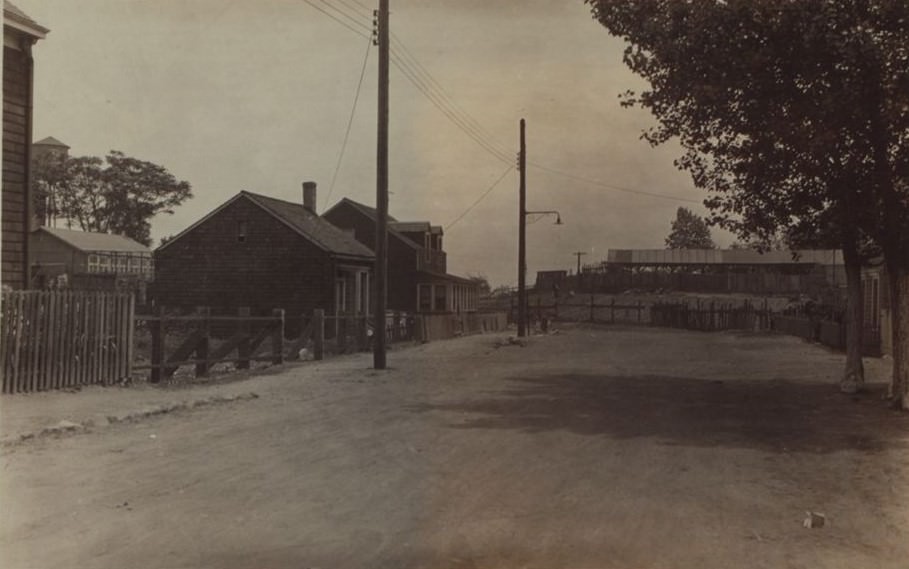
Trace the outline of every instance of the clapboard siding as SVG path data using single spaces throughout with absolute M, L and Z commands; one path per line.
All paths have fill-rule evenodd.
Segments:
M 266 313 L 276 308 L 284 308 L 289 319 L 311 313 L 314 308 L 332 309 L 335 266 L 331 256 L 246 198 L 241 198 L 228 205 L 165 247 L 155 252 L 155 280 L 152 296 L 162 305 L 184 308 L 208 305 L 217 311 L 234 311 L 237 307 L 247 306 L 259 313 Z M 241 243 L 238 239 L 238 227 L 242 221 L 246 226 L 246 238 Z
M 28 228 L 28 168 L 31 118 L 29 105 L 32 64 L 28 52 L 4 47 L 3 80 L 3 117 L 2 204 L 2 284 L 19 289 L 26 287 L 28 278 L 28 257 L 26 233 Z

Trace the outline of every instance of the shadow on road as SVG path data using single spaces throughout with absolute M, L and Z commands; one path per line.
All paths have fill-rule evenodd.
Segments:
M 724 381 L 662 376 L 620 376 L 585 374 L 553 374 L 544 376 L 510 378 L 510 387 L 487 397 L 412 406 L 415 412 L 451 412 L 472 414 L 465 421 L 451 424 L 452 429 L 513 429 L 526 432 L 565 431 L 585 435 L 602 435 L 620 439 L 651 437 L 675 445 L 746 447 L 780 452 L 791 451 L 826 453 L 841 450 L 879 451 L 888 448 L 909 446 L 909 416 L 889 410 L 882 399 L 884 384 L 872 384 L 867 393 L 852 397 L 839 394 L 835 385 L 773 381 Z

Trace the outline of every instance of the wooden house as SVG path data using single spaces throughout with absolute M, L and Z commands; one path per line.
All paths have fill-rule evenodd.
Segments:
M 403 222 L 389 216 L 388 229 L 388 294 L 387 305 L 390 310 L 425 313 L 457 313 L 476 312 L 479 293 L 476 284 L 470 280 L 447 273 L 447 256 L 443 249 L 443 229 L 439 226 L 434 226 L 427 222 Z M 377 213 L 374 209 L 345 197 L 321 216 L 340 228 L 350 231 L 359 242 L 374 251 L 375 247 Z
M 75 280 L 92 281 L 114 281 L 116 277 L 129 277 L 129 281 L 150 280 L 153 275 L 152 252 L 148 247 L 124 236 L 59 228 L 39 227 L 31 233 L 29 243 L 32 259 L 33 283 L 40 288 L 50 280 L 65 276 L 65 280 L 71 283 Z
M 296 203 L 242 191 L 160 247 L 155 252 L 155 280 L 152 297 L 161 305 L 189 309 L 199 306 L 209 306 L 215 311 L 229 312 L 247 306 L 260 315 L 280 307 L 284 309 L 288 319 L 295 321 L 318 308 L 335 315 L 369 315 L 370 277 L 374 263 L 373 252 L 357 241 L 351 233 L 342 230 L 315 214 L 316 188 L 313 182 L 303 184 L 304 201 Z
M 38 24 L 13 4 L 4 0 L 3 88 L 2 181 L 2 223 L 2 262 L 2 286 L 17 289 L 27 288 L 30 284 L 28 237 L 32 222 L 30 182 L 30 152 L 32 131 L 33 71 L 32 47 L 36 41 L 45 37 L 48 30 Z

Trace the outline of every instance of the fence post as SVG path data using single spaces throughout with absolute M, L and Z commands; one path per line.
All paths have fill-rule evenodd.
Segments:
M 314 360 L 322 360 L 324 357 L 324 334 L 325 330 L 324 323 L 324 309 L 315 309 L 313 312 L 312 328 L 313 350 L 313 356 Z
M 610 302 L 610 323 L 613 324 L 615 323 L 615 298 L 613 297 Z
M 641 323 L 642 319 L 642 315 L 643 305 L 642 301 L 638 300 L 637 302 L 636 300 L 637 310 L 637 323 Z
M 368 315 L 362 315 L 361 317 L 357 317 L 356 322 L 358 341 L 358 351 L 365 351 L 369 349 L 367 332 L 368 326 Z M 395 324 L 392 328 L 392 335 L 390 335 L 391 341 L 394 341 L 394 330 L 398 321 L 399 320 L 395 319 Z
M 197 361 L 195 365 L 195 377 L 203 377 L 207 376 L 209 369 L 209 355 L 211 324 L 210 319 L 211 311 L 210 307 L 205 306 L 201 306 L 196 308 L 202 317 L 199 330 L 202 335 L 195 349 L 195 358 Z
M 251 311 L 249 307 L 239 307 L 237 313 L 239 318 L 237 326 L 237 334 L 241 337 L 237 346 L 238 354 L 237 369 L 249 369 L 250 365 L 251 349 L 251 329 L 250 322 L 247 318 L 251 316 Z
M 151 362 L 150 383 L 157 383 L 160 381 L 163 369 L 164 361 L 164 352 L 163 348 L 164 338 L 164 306 L 158 305 L 155 311 L 154 318 L 149 322 L 149 326 L 151 338 Z
M 343 354 L 347 352 L 348 338 L 348 321 L 347 317 L 337 315 L 335 320 L 336 326 L 336 334 L 335 341 L 338 353 Z M 384 322 L 380 325 L 385 326 Z
M 594 295 L 595 294 L 591 293 L 590 297 L 589 318 L 590 323 L 595 321 L 595 308 L 594 301 L 595 303 Z
M 283 364 L 284 360 L 284 345 L 285 313 L 284 309 L 279 308 L 273 310 L 273 314 L 278 321 L 272 335 L 272 364 Z

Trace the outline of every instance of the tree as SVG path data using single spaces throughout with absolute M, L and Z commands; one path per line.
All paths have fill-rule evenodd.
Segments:
M 192 197 L 190 183 L 179 181 L 162 166 L 127 156 L 118 151 L 112 151 L 103 159 L 89 156 L 67 158 L 60 168 L 36 168 L 34 175 L 36 186 L 46 188 L 52 187 L 55 197 L 52 214 L 65 220 L 67 227 L 77 226 L 84 231 L 111 233 L 126 236 L 146 245 L 150 245 L 150 219 L 160 213 L 173 213 L 173 208 Z
M 492 290 L 490 284 L 486 275 L 482 274 L 469 274 L 467 278 L 472 282 L 477 285 L 479 297 L 484 297 L 489 296 Z
M 714 249 L 715 245 L 711 237 L 710 231 L 704 219 L 683 207 L 678 207 L 676 218 L 671 224 L 671 231 L 665 242 L 667 247 L 671 249 Z
M 696 185 L 709 190 L 710 221 L 738 233 L 740 238 L 763 242 L 779 231 L 798 234 L 817 227 L 829 227 L 843 251 L 849 287 L 849 349 L 845 378 L 849 382 L 860 368 L 860 273 L 864 244 L 871 240 L 883 250 L 890 276 L 894 317 L 894 370 L 890 390 L 895 404 L 909 405 L 909 369 L 902 344 L 909 336 L 909 308 L 902 299 L 909 293 L 909 189 L 909 88 L 909 5 L 891 0 L 858 0 L 844 3 L 827 0 L 701 0 L 692 2 L 589 0 L 595 18 L 611 32 L 629 42 L 624 58 L 627 65 L 650 83 L 650 89 L 638 95 L 628 91 L 622 103 L 649 108 L 660 124 L 643 135 L 654 145 L 678 138 L 685 151 L 676 166 L 690 172 Z

